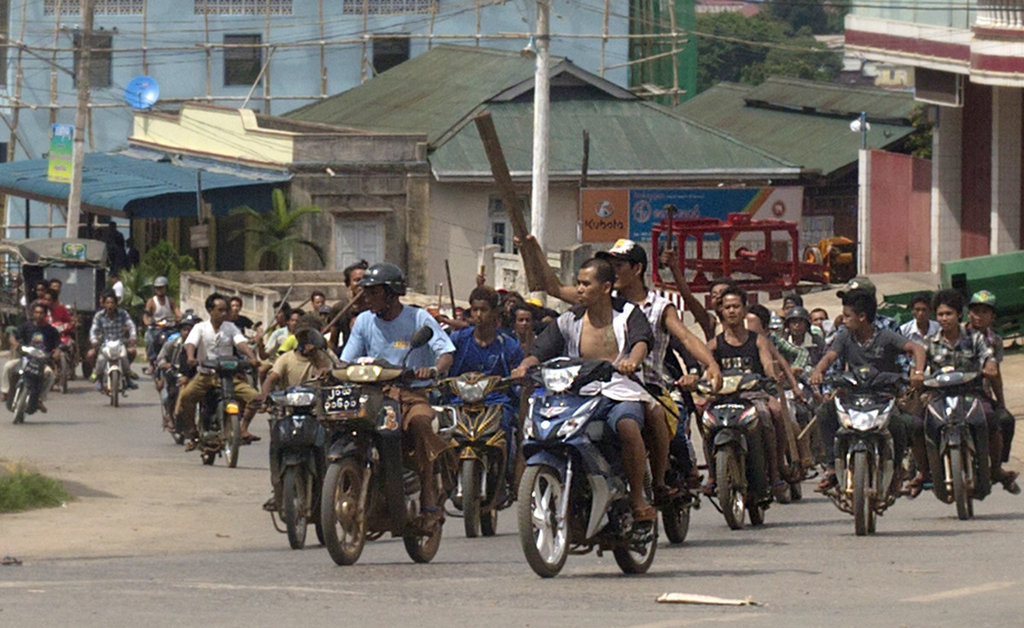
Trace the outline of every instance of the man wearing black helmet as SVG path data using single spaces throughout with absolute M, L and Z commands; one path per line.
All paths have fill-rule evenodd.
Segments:
M 363 302 L 366 309 L 357 317 L 341 356 L 342 362 L 352 362 L 362 357 L 375 357 L 394 364 L 403 363 L 414 370 L 416 379 L 427 380 L 447 372 L 453 363 L 454 345 L 435 320 L 423 309 L 404 306 L 399 299 L 406 291 L 405 277 L 401 269 L 391 263 L 378 263 L 370 267 L 358 283 L 363 289 Z M 433 471 L 433 460 L 446 445 L 432 430 L 434 412 L 425 394 L 415 389 L 403 389 L 396 386 L 389 389 L 387 393 L 401 404 L 403 429 L 412 446 L 423 489 L 423 506 L 414 526 L 427 533 L 443 522 L 443 512 L 440 507 Z M 409 352 L 409 341 L 417 328 L 428 326 L 433 332 L 432 339 L 424 346 Z
M 824 349 L 824 344 L 821 338 L 811 333 L 811 319 L 809 311 L 800 304 L 787 310 L 784 321 L 783 337 L 795 346 L 807 349 L 810 365 L 816 365 L 823 355 Z

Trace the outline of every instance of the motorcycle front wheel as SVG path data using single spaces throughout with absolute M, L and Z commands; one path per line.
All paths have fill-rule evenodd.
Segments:
M 969 456 L 967 449 L 949 449 L 948 453 L 953 486 L 953 494 L 959 520 L 969 520 L 973 514 L 972 498 L 969 493 L 965 479 L 965 469 L 964 458 Z
M 223 452 L 228 464 L 229 468 L 235 468 L 237 465 L 241 440 L 240 419 L 237 413 L 225 413 L 223 415 L 222 428 Z
M 121 386 L 121 374 L 118 370 L 108 373 L 107 382 L 111 406 L 115 408 L 119 407 L 119 401 Z
M 875 514 L 871 504 L 869 482 L 870 470 L 866 451 L 856 451 L 852 460 L 853 470 L 853 510 L 856 536 L 863 536 L 869 534 L 872 526 L 871 519 Z
M 308 479 L 304 471 L 297 466 L 289 466 L 285 471 L 282 479 L 283 489 L 283 512 L 290 548 L 298 550 L 304 547 L 308 523 L 306 513 L 308 512 L 307 497 L 308 492 L 306 486 Z
M 530 567 L 541 577 L 554 577 L 560 572 L 566 560 L 569 546 L 567 521 L 559 520 L 558 511 L 563 492 L 570 488 L 563 485 L 558 472 L 552 467 L 546 465 L 528 466 L 521 479 L 518 498 L 518 526 L 521 545 Z
M 720 507 L 729 527 L 735 531 L 744 527 L 745 503 L 745 489 L 740 479 L 744 475 L 740 467 L 738 458 L 731 448 L 727 447 L 717 451 L 715 456 L 716 472 L 716 489 Z
M 665 507 L 662 511 L 661 516 L 666 536 L 671 544 L 682 544 L 686 539 L 690 522 L 690 513 L 691 507 L 681 500 L 676 500 L 675 502 Z
M 370 473 L 353 458 L 345 458 L 329 465 L 324 478 L 321 500 L 321 523 L 324 544 L 335 563 L 339 565 L 351 565 L 357 561 L 365 544 L 366 529 L 365 514 L 362 509 L 363 473 Z
M 462 491 L 462 505 L 465 534 L 467 538 L 474 538 L 479 535 L 481 524 L 481 502 L 480 491 L 482 467 L 479 461 L 472 459 L 462 461 L 460 472 L 460 480 Z
M 24 419 L 26 414 L 28 402 L 28 387 L 20 380 L 14 394 L 13 411 L 14 415 L 13 420 L 13 424 L 20 424 L 24 423 Z

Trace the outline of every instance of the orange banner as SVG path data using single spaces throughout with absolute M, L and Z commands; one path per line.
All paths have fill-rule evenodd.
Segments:
M 581 192 L 580 206 L 581 210 L 581 230 L 582 242 L 613 242 L 621 238 L 627 238 L 629 234 L 629 189 L 601 189 L 583 188 Z

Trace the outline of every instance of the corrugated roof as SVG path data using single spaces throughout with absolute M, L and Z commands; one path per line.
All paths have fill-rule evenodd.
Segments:
M 854 117 L 865 111 L 869 119 L 894 123 L 898 121 L 909 122 L 915 103 L 910 92 L 898 92 L 870 87 L 848 86 L 784 77 L 770 77 L 765 82 L 749 91 L 746 97 L 749 103 L 762 103 L 769 106 L 843 117 Z
M 553 100 L 550 115 L 551 135 L 549 169 L 551 176 L 579 176 L 582 158 L 582 131 L 587 130 L 590 135 L 589 176 L 594 177 L 621 175 L 636 176 L 643 174 L 651 177 L 768 176 L 797 175 L 798 169 L 780 158 L 746 145 L 719 131 L 685 119 L 670 110 L 645 102 L 603 99 L 595 100 Z M 529 175 L 532 161 L 532 103 L 511 102 L 488 104 L 510 171 L 517 176 Z M 430 159 L 432 169 L 438 178 L 492 176 L 475 124 L 468 123 L 434 151 Z
M 730 83 L 721 83 L 678 106 L 676 110 L 685 116 L 721 130 L 735 138 L 809 170 L 817 170 L 827 175 L 856 162 L 861 144 L 861 134 L 850 131 L 850 122 L 857 116 L 838 117 L 766 108 L 748 105 L 751 93 L 761 89 Z M 913 131 L 913 127 L 872 122 L 869 114 L 870 129 L 867 135 L 869 148 L 884 148 L 900 140 Z
M 290 179 L 292 175 L 282 172 L 233 169 L 217 165 L 190 167 L 167 161 L 137 157 L 126 154 L 89 153 L 85 155 L 82 177 L 82 205 L 87 211 L 109 215 L 124 215 L 134 218 L 192 216 L 196 214 L 197 185 L 201 185 L 204 200 L 211 203 L 215 214 L 221 215 L 240 205 L 248 205 L 260 212 L 270 208 L 271 188 Z M 48 159 L 18 161 L 0 164 L 0 192 L 66 206 L 70 184 L 52 182 L 47 179 Z
M 473 47 L 442 45 L 394 67 L 361 85 L 321 101 L 289 112 L 284 117 L 296 120 L 346 126 L 385 132 L 405 132 L 426 133 L 431 144 L 447 132 L 476 107 L 509 88 L 533 78 L 536 61 L 513 52 Z M 552 57 L 552 66 L 562 62 L 562 58 Z

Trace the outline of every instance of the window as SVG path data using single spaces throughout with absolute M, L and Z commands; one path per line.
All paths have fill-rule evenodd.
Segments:
M 95 0 L 95 15 L 140 15 L 144 13 L 145 0 Z M 71 16 L 80 14 L 80 3 L 72 0 L 63 0 L 60 4 L 60 15 Z M 44 0 L 44 15 L 53 15 L 57 12 L 58 0 Z
M 364 8 L 368 14 L 392 14 L 423 13 L 431 11 L 437 0 L 343 0 L 343 14 L 363 14 Z
M 224 35 L 224 85 L 253 85 L 259 75 L 262 64 L 261 36 L 257 34 L 251 35 Z
M 488 229 L 489 243 L 498 245 L 501 253 L 518 253 L 518 249 L 513 244 L 513 230 L 502 200 L 498 197 L 491 196 L 489 200 L 488 215 Z M 524 218 L 528 227 L 530 222 L 530 213 L 525 199 L 519 199 Z
M 410 58 L 410 42 L 409 38 L 387 37 L 375 38 L 373 40 L 372 54 L 373 58 L 372 62 L 374 74 L 379 74 L 405 61 Z
M 93 32 L 90 38 L 90 55 L 89 80 L 90 88 L 103 88 L 112 86 L 112 35 L 101 32 Z M 82 32 L 75 32 L 73 36 L 75 81 L 77 78 L 80 59 L 80 51 L 82 47 Z
M 269 15 L 293 15 L 292 0 L 244 0 L 194 0 L 194 6 L 193 11 L 195 15 L 266 15 L 269 11 Z

